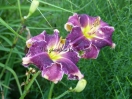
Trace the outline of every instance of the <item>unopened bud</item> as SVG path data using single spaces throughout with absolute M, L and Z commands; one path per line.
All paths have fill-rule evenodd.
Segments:
M 37 71 L 34 69 L 33 68 L 32 73 L 35 73 Z
M 24 74 L 27 76 L 30 74 L 27 72 Z
M 34 13 L 39 5 L 39 1 L 37 0 L 33 0 L 29 9 L 29 12 L 27 16 L 24 16 L 24 19 L 26 19 Z
M 34 69 L 31 67 L 30 66 L 29 71 L 32 71 Z
M 76 86 L 72 91 L 76 92 L 80 92 L 83 91 L 86 86 L 87 82 L 85 79 L 80 79 L 82 80 L 79 80 Z

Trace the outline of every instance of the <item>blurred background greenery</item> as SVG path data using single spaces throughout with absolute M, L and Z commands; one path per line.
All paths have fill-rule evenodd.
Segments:
M 72 13 L 87 14 L 91 16 L 100 16 L 102 20 L 106 22 L 110 25 L 115 27 L 115 31 L 113 34 L 113 40 L 117 45 L 115 49 L 110 49 L 110 47 L 106 47 L 101 50 L 99 57 L 95 60 L 91 60 L 81 59 L 77 65 L 85 77 L 84 77 L 88 82 L 86 87 L 83 92 L 79 93 L 71 93 L 63 97 L 62 99 L 132 99 L 132 53 L 132 27 L 132 0 L 41 0 L 40 4 L 37 11 L 23 23 L 21 19 L 23 16 L 27 15 L 30 5 L 30 0 L 0 0 L 0 61 L 0 92 L 1 90 L 0 99 L 3 95 L 7 99 L 19 99 L 20 93 L 19 87 L 26 79 L 25 73 L 28 69 L 22 66 L 22 57 L 24 57 L 25 43 L 27 30 L 22 30 L 22 26 L 27 26 L 30 30 L 30 31 L 33 36 L 38 34 L 45 30 L 50 34 L 52 34 L 54 29 L 59 29 L 61 35 L 65 38 L 67 33 L 64 29 L 64 25 L 67 21 L 68 17 L 72 15 Z M 27 94 L 25 99 L 47 99 L 47 95 L 48 95 L 51 84 L 51 82 L 46 80 L 39 75 L 36 80 L 38 83 L 34 82 Z M 65 75 L 61 82 L 55 85 L 53 92 L 53 97 L 56 97 L 71 87 L 75 87 L 77 81 L 69 81 Z M 23 86 L 20 88 L 23 92 L 24 87 Z

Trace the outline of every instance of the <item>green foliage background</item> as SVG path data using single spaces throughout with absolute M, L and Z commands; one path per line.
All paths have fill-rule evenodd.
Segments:
M 110 47 L 106 47 L 101 50 L 99 57 L 95 60 L 87 60 L 81 59 L 77 65 L 81 71 L 85 76 L 85 78 L 88 82 L 86 87 L 84 91 L 80 93 L 71 93 L 66 95 L 61 99 L 132 99 L 132 39 L 132 0 L 41 0 L 39 7 L 40 13 L 38 10 L 22 24 L 21 17 L 27 15 L 31 3 L 27 0 L 0 0 L 0 60 L 0 74 L 1 78 L 0 81 L 0 88 L 1 92 L 0 97 L 1 99 L 3 95 L 7 99 L 19 99 L 20 95 L 20 89 L 19 91 L 20 84 L 26 80 L 25 74 L 28 69 L 22 66 L 22 57 L 24 57 L 25 53 L 24 54 L 26 35 L 27 31 L 23 31 L 22 34 L 19 34 L 23 25 L 27 26 L 30 30 L 33 36 L 38 34 L 45 30 L 50 34 L 52 34 L 54 29 L 59 29 L 61 35 L 65 38 L 67 34 L 64 28 L 64 25 L 67 21 L 68 17 L 72 15 L 72 13 L 77 13 L 81 14 L 85 13 L 91 16 L 100 16 L 102 20 L 106 22 L 110 25 L 115 27 L 115 31 L 113 34 L 113 40 L 117 45 L 115 49 L 110 49 Z M 36 80 L 39 83 L 34 82 L 27 94 L 25 99 L 47 99 L 51 83 L 43 78 L 39 75 Z M 53 93 L 52 97 L 56 97 L 61 94 L 67 90 L 71 87 L 75 87 L 77 81 L 69 81 L 65 75 L 61 82 L 60 82 L 54 86 Z M 41 88 L 42 94 L 41 94 L 40 90 L 38 86 Z M 23 92 L 23 85 L 21 88 Z M 5 70 L 3 73 L 3 68 Z

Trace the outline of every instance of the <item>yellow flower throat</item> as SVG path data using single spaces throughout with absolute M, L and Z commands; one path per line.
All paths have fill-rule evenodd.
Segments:
M 65 42 L 65 39 L 60 38 L 60 40 L 58 44 L 59 45 L 54 46 L 51 48 L 50 49 L 48 52 L 49 57 L 54 61 L 58 60 L 58 59 L 62 58 L 60 53 L 62 53 L 60 52 L 64 50 L 62 48 Z M 53 50 L 53 48 L 54 48 L 54 49 Z
M 97 17 L 93 24 L 91 25 L 88 24 L 86 27 L 82 28 L 82 32 L 85 37 L 90 40 L 94 38 L 96 36 L 96 32 L 98 27 L 100 23 L 100 17 Z

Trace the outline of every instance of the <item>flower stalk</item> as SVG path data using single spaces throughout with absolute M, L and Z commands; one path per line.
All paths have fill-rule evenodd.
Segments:
M 40 73 L 40 71 L 39 71 L 33 75 L 33 77 L 25 88 L 24 92 L 23 93 L 19 99 L 24 99 L 24 98 L 32 85 L 35 80 Z
M 32 15 L 36 10 L 39 5 L 39 1 L 37 0 L 33 0 L 30 7 L 29 12 L 27 16 L 24 16 L 24 19 L 26 19 Z
M 53 90 L 55 84 L 52 82 L 49 92 L 48 99 L 51 99 L 52 98 L 52 94 Z

